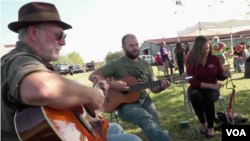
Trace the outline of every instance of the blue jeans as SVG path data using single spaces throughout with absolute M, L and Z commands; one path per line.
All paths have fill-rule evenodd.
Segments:
M 107 141 L 143 141 L 140 138 L 133 134 L 123 134 L 123 129 L 119 124 L 115 123 L 109 123 L 109 127 L 107 133 Z
M 171 73 L 172 75 L 173 73 L 173 68 L 175 68 L 175 67 L 172 62 L 173 61 L 169 61 L 169 65 Z
M 237 69 L 237 71 L 241 71 L 240 64 L 244 64 L 246 59 L 239 59 L 241 60 L 236 60 L 235 59 L 234 64 Z
M 141 104 L 138 102 L 133 103 L 129 104 L 122 104 L 118 109 L 118 116 L 124 121 L 126 121 L 134 124 L 140 127 L 150 141 L 171 141 L 163 132 L 160 126 L 160 125 L 157 113 L 156 108 L 151 98 L 149 97 L 147 98 L 146 98 L 143 104 Z

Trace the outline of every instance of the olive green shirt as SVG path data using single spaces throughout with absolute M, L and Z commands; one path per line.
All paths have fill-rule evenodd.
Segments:
M 16 133 L 14 125 L 14 116 L 17 109 L 21 107 L 24 103 L 22 101 L 20 97 L 20 90 L 19 85 L 23 78 L 32 73 L 40 71 L 44 71 L 54 73 L 51 71 L 57 72 L 55 68 L 46 64 L 42 59 L 38 57 L 34 51 L 24 43 L 20 41 L 19 40 L 16 44 L 16 48 L 1 58 L 1 137 L 2 141 L 17 141 L 19 140 Z
M 157 81 L 157 79 L 150 64 L 144 60 L 139 58 L 138 62 L 132 62 L 128 60 L 125 56 L 124 56 L 110 62 L 104 66 L 99 69 L 104 77 L 112 77 L 117 80 L 118 80 L 126 76 L 132 76 L 136 78 L 138 82 L 139 83 L 143 83 L 153 81 Z M 140 98 L 142 99 L 147 97 L 149 93 L 149 89 L 145 89 L 140 91 Z

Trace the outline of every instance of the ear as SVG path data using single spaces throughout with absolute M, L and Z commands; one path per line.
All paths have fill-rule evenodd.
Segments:
M 34 41 L 38 41 L 38 35 L 39 37 L 38 33 L 39 35 L 38 30 L 39 29 L 37 29 L 33 26 L 29 26 L 31 27 L 28 27 L 27 31 L 28 37 L 29 35 L 30 40 Z
M 122 46 L 122 49 L 125 50 L 125 46 Z

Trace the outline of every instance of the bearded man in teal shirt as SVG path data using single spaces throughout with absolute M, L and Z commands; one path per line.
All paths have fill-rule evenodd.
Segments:
M 119 81 L 107 81 L 111 88 L 120 91 L 129 91 L 130 89 L 126 82 L 119 80 L 126 76 L 132 76 L 136 78 L 139 83 L 144 83 L 157 80 L 156 76 L 155 76 L 152 68 L 149 63 L 142 59 L 138 58 L 139 52 L 139 48 L 137 38 L 132 34 L 126 34 L 122 39 L 122 46 L 125 55 L 117 59 L 110 62 L 104 66 L 94 72 L 89 76 L 89 80 L 93 82 L 94 80 L 93 75 L 97 75 L 100 79 L 104 79 L 104 77 L 112 77 Z M 130 122 L 140 127 L 149 139 L 151 141 L 171 141 L 164 133 L 160 126 L 160 125 L 155 105 L 149 95 L 149 89 L 145 89 L 140 91 L 140 98 L 134 103 L 126 103 L 122 104 L 117 108 L 118 112 L 118 116 L 124 121 Z M 170 82 L 164 78 L 161 83 L 161 85 L 150 88 L 153 93 L 159 93 L 164 90 L 170 86 Z

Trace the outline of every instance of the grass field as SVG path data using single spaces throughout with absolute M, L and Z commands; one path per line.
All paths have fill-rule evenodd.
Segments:
M 169 137 L 174 141 L 200 141 L 207 140 L 205 136 L 197 133 L 192 117 L 188 114 L 189 126 L 187 130 L 180 129 L 180 122 L 185 120 L 184 105 L 183 94 L 183 90 L 181 85 L 172 84 L 169 88 L 162 92 L 157 94 L 151 93 L 150 94 L 156 106 L 160 121 L 162 129 L 169 131 Z M 235 103 L 234 108 L 235 113 L 240 113 L 242 117 L 250 118 L 250 79 L 245 79 L 243 73 L 236 73 L 232 72 L 233 83 L 235 84 L 236 96 L 237 103 Z M 137 126 L 127 122 L 123 122 L 123 121 L 119 119 L 120 124 L 121 124 L 125 131 L 125 133 L 130 133 L 138 135 L 143 141 L 149 141 L 140 128 Z M 90 86 L 93 84 L 87 80 L 90 73 L 82 73 L 80 74 L 75 74 L 72 76 L 69 75 L 65 77 L 72 80 L 74 79 L 80 81 L 84 85 Z M 232 89 L 226 89 L 225 87 L 220 89 L 221 96 L 223 96 L 227 99 L 223 102 L 226 109 L 228 108 L 229 103 L 229 99 L 232 93 Z M 157 73 L 157 69 L 154 65 L 153 69 L 159 80 L 163 78 L 163 72 Z M 216 134 L 214 138 L 210 139 L 212 141 L 218 141 L 222 140 L 221 134 Z M 215 103 L 216 111 L 223 111 L 219 103 Z M 101 113 L 106 119 L 110 120 L 110 114 L 106 113 Z M 173 74 L 178 76 L 178 70 Z M 226 80 L 218 83 L 225 84 Z M 249 125 L 250 121 L 248 120 L 245 124 Z M 232 88 L 231 83 L 229 83 L 228 87 Z M 186 84 L 185 87 L 188 88 L 189 84 Z M 197 122 L 198 120 L 197 116 L 196 118 Z M 198 122 L 198 123 L 200 127 L 200 123 Z

